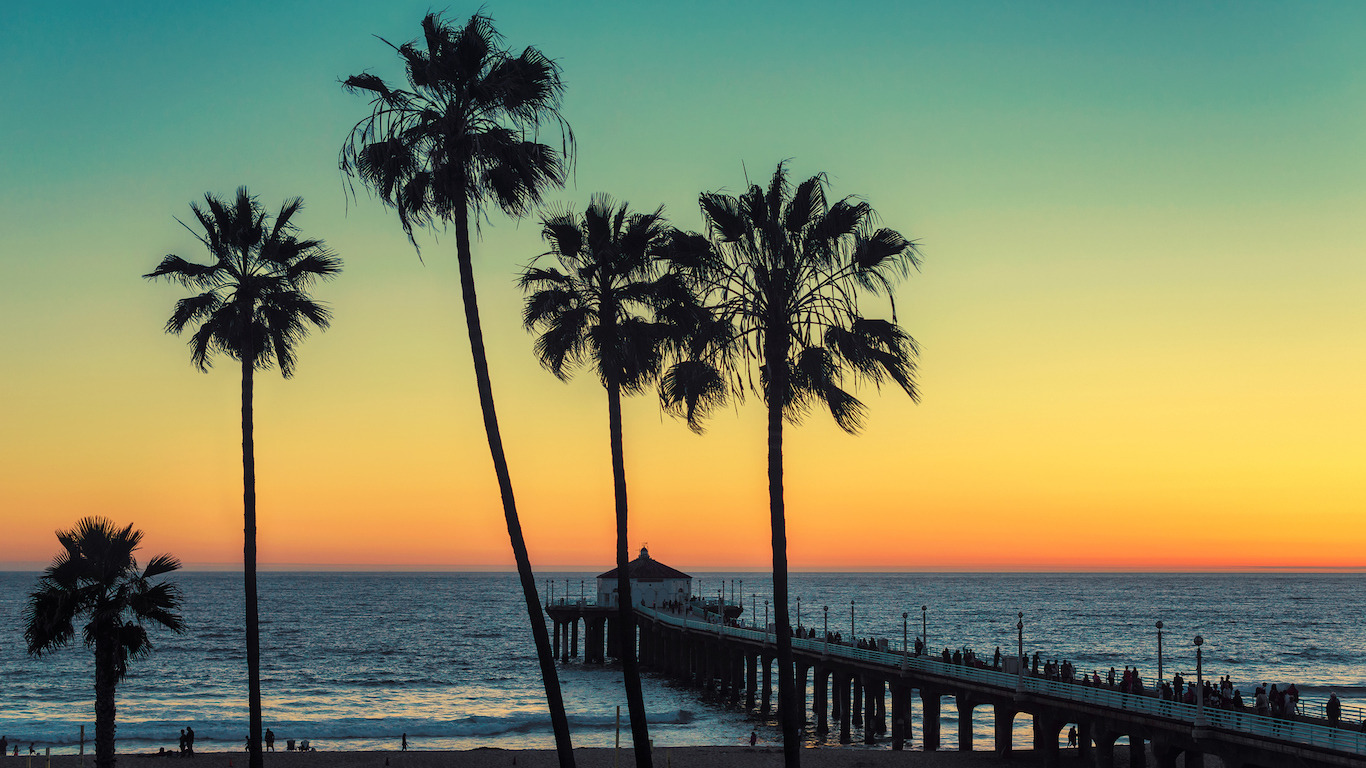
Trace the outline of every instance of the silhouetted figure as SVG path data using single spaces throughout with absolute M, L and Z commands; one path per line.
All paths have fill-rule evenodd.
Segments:
M 993 670 L 1000 670 L 1001 666 L 1002 656 L 1001 651 L 998 645 L 995 650 L 993 662 Z
M 192 727 L 187 727 L 185 730 L 185 747 L 187 756 L 194 757 L 194 745 L 195 735 Z
M 749 741 L 750 741 L 750 747 L 753 748 L 757 745 L 757 731 L 752 730 Z
M 267 728 L 264 735 L 266 751 L 274 751 L 275 735 L 271 729 Z
M 185 729 L 180 729 L 178 743 L 178 752 L 182 755 L 184 755 L 186 751 L 186 736 Z
M 1340 701 L 1335 692 L 1331 692 L 1326 707 L 1327 716 L 1330 726 L 1336 728 L 1339 724 L 1341 709 Z
M 401 751 L 408 751 L 408 742 L 406 732 L 402 734 L 401 741 Z
M 0 756 L 2 756 L 7 752 L 8 748 L 8 740 L 6 736 L 0 735 Z
M 1070 726 L 1068 733 L 1068 743 L 1069 747 L 1073 747 L 1077 746 L 1078 739 L 1077 736 L 1077 731 L 1075 726 Z

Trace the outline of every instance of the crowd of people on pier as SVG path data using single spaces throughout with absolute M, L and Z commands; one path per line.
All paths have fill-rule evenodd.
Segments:
M 1194 682 L 1188 683 L 1179 672 L 1155 685 L 1146 685 L 1138 667 L 1125 666 L 1121 672 L 1112 667 L 1102 677 L 1100 670 L 1080 671 L 1071 660 L 1044 660 L 1038 651 L 1026 658 L 1024 672 L 1033 677 L 1076 685 L 1114 690 L 1127 694 L 1156 697 L 1160 700 L 1195 705 L 1200 699 L 1200 690 Z M 1215 682 L 1203 681 L 1204 707 L 1284 719 L 1311 716 L 1301 709 L 1300 691 L 1294 683 L 1282 688 L 1274 684 L 1256 686 L 1250 703 L 1227 675 Z M 917 657 L 936 658 L 946 664 L 998 671 L 1002 671 L 1004 658 L 998 645 L 989 660 L 979 656 L 972 647 L 964 646 L 954 650 L 947 647 L 935 654 L 921 638 L 914 639 L 913 654 Z M 851 636 L 847 641 L 840 631 L 826 631 L 824 642 L 866 650 L 887 652 L 891 646 L 887 639 Z M 666 602 L 661 607 L 676 613 L 688 610 L 700 610 L 707 620 L 718 620 L 713 608 L 694 597 L 686 603 L 675 601 Z M 1331 727 L 1343 727 L 1341 702 L 1333 692 L 1325 704 L 1326 717 Z M 817 640 L 820 636 L 815 629 L 798 625 L 790 628 L 792 638 Z M 727 625 L 740 626 L 741 622 L 729 617 L 724 620 Z M 1366 717 L 1359 725 L 1361 732 L 1366 732 Z

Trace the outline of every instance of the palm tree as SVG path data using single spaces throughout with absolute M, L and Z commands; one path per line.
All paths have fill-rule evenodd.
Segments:
M 127 674 L 129 661 L 146 657 L 153 649 L 147 626 L 161 626 L 178 633 L 184 631 L 180 589 L 169 580 L 153 584 L 150 580 L 181 568 L 179 560 L 167 554 L 154 556 L 141 573 L 133 554 L 139 547 L 144 533 L 131 525 L 121 528 L 105 517 L 81 518 L 72 530 L 56 532 L 63 549 L 38 579 L 37 589 L 31 594 L 22 616 L 28 653 L 39 658 L 71 643 L 75 635 L 75 622 L 85 619 L 81 640 L 95 653 L 96 729 L 95 740 L 97 768 L 113 768 L 115 761 L 116 686 Z
M 534 347 L 543 365 L 558 378 L 567 381 L 575 370 L 589 361 L 607 390 L 610 448 L 613 472 L 617 536 L 618 618 L 616 623 L 637 766 L 647 767 L 653 764 L 635 647 L 634 617 L 628 570 L 628 505 L 622 434 L 621 394 L 638 394 L 659 378 L 666 356 L 683 342 L 690 297 L 675 275 L 662 272 L 659 255 L 668 242 L 670 233 L 661 208 L 649 214 L 628 214 L 628 204 L 617 205 L 606 195 L 596 195 L 581 217 L 569 212 L 543 217 L 543 234 L 560 268 L 530 266 L 521 274 L 520 287 L 531 292 L 523 314 L 527 329 L 541 331 Z
M 454 225 L 461 292 L 483 418 L 507 526 L 535 641 L 561 766 L 573 766 L 574 755 L 550 641 L 518 515 L 494 403 L 472 269 L 470 225 L 495 205 L 511 216 L 525 215 L 540 201 L 544 190 L 562 185 L 573 150 L 573 134 L 558 112 L 563 88 L 557 65 L 531 46 L 516 55 L 502 47 L 502 39 L 488 17 L 475 13 L 463 27 L 450 26 L 438 13 L 423 18 L 423 39 L 392 47 L 405 63 L 407 88 L 392 88 L 376 75 L 365 73 L 349 77 L 342 83 L 346 90 L 371 96 L 371 114 L 354 126 L 340 154 L 341 171 L 374 190 L 385 204 L 397 210 L 400 222 L 415 248 L 414 226 Z M 563 143 L 559 152 L 533 139 L 542 123 L 558 125 Z
M 896 324 L 893 283 L 919 263 L 916 246 L 896 231 L 873 227 L 875 213 L 867 203 L 848 198 L 829 204 L 825 198 L 826 177 L 819 173 L 792 189 L 781 162 L 766 189 L 755 184 L 739 197 L 707 192 L 699 196 L 708 236 L 678 233 L 671 248 L 671 260 L 689 275 L 695 290 L 707 299 L 738 354 L 713 366 L 697 360 L 671 370 L 663 379 L 663 401 L 696 424 L 729 391 L 739 394 L 748 386 L 762 396 L 768 410 L 768 466 L 774 590 L 778 646 L 780 716 L 787 767 L 799 765 L 799 703 L 796 699 L 789 624 L 787 550 L 783 480 L 783 422 L 796 424 L 816 404 L 824 405 L 842 429 L 855 434 L 863 424 L 866 408 L 845 386 L 845 378 L 879 385 L 889 379 L 918 401 L 915 379 L 916 342 Z M 864 317 L 858 305 L 862 294 L 892 298 L 893 320 Z M 737 358 L 758 367 L 758 385 L 734 365 Z
M 204 208 L 191 202 L 191 208 L 205 234 L 195 234 L 213 259 L 209 264 L 198 264 L 170 254 L 145 279 L 165 277 L 200 293 L 178 301 L 164 329 L 175 335 L 195 325 L 190 341 L 192 364 L 206 373 L 215 354 L 224 354 L 240 363 L 242 444 L 244 480 L 244 568 L 249 708 L 250 768 L 260 768 L 262 724 L 258 603 L 256 572 L 256 506 L 253 398 L 254 372 L 277 365 L 285 379 L 293 376 L 296 362 L 295 347 L 307 336 L 310 324 L 322 330 L 330 325 L 331 310 L 310 298 L 307 291 L 318 278 L 330 279 L 340 272 L 343 264 L 320 240 L 300 239 L 292 219 L 304 205 L 301 197 L 284 201 L 272 224 L 266 210 L 242 186 L 233 200 L 222 200 L 206 193 Z

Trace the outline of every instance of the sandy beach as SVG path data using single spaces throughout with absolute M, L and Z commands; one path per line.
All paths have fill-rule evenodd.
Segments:
M 559 768 L 554 750 L 513 750 L 486 748 L 464 751 L 432 751 L 278 752 L 265 754 L 265 766 L 273 768 Z M 809 768 L 880 768 L 890 766 L 917 768 L 976 768 L 990 766 L 1028 766 L 1040 763 L 1029 750 L 1015 751 L 1008 759 L 997 758 L 993 752 L 935 752 L 875 750 L 850 748 L 805 749 L 801 763 Z M 723 768 L 728 765 L 749 768 L 782 768 L 782 750 L 777 746 L 752 749 L 743 747 L 688 747 L 656 749 L 655 765 L 659 768 Z M 135 754 L 119 754 L 118 765 L 145 767 L 159 765 L 246 768 L 246 754 L 236 753 L 201 753 L 187 760 Z M 613 749 L 604 748 L 581 748 L 575 750 L 577 768 L 613 768 Z M 80 757 L 64 755 L 51 757 L 52 768 L 78 768 Z M 1060 766 L 1084 765 L 1074 749 L 1061 751 Z M 620 750 L 620 768 L 631 768 L 636 764 L 629 748 Z M 0 766 L 28 766 L 25 756 L 0 759 Z M 1127 749 L 1116 749 L 1115 768 L 1127 768 Z M 31 764 L 35 768 L 47 768 L 46 757 L 36 755 Z M 1207 756 L 1206 766 L 1217 768 L 1219 762 Z M 85 755 L 85 765 L 94 768 L 93 755 Z

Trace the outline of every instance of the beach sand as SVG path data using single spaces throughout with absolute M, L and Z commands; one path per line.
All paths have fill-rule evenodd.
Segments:
M 464 751 L 352 752 L 266 753 L 265 768 L 464 768 L 559 768 L 554 750 L 511 750 L 487 748 Z M 987 751 L 965 753 L 948 751 L 934 753 L 848 748 L 804 749 L 801 763 L 807 768 L 879 768 L 893 766 L 915 768 L 976 768 L 1037 765 L 1042 763 L 1028 750 L 1018 750 L 1004 760 Z M 782 749 L 774 746 L 751 749 L 743 747 L 700 747 L 656 748 L 655 759 L 656 768 L 724 768 L 731 765 L 746 768 L 782 768 Z M 201 753 L 187 760 L 134 754 L 118 754 L 118 766 L 144 768 L 161 765 L 180 767 L 230 768 L 247 768 L 246 754 L 236 753 Z M 575 750 L 577 768 L 613 768 L 613 750 L 609 748 L 581 748 Z M 76 768 L 80 764 L 77 756 L 64 755 L 51 757 L 52 768 Z M 1060 766 L 1085 766 L 1074 748 L 1061 750 Z M 619 768 L 633 768 L 635 762 L 630 749 L 621 749 Z M 1128 768 L 1127 747 L 1115 750 L 1115 768 Z M 0 767 L 26 765 L 25 757 L 0 759 Z M 47 768 L 46 757 L 34 756 L 32 768 Z M 1220 762 L 1210 756 L 1206 758 L 1206 768 L 1217 768 Z M 85 766 L 93 768 L 93 755 L 85 755 Z

